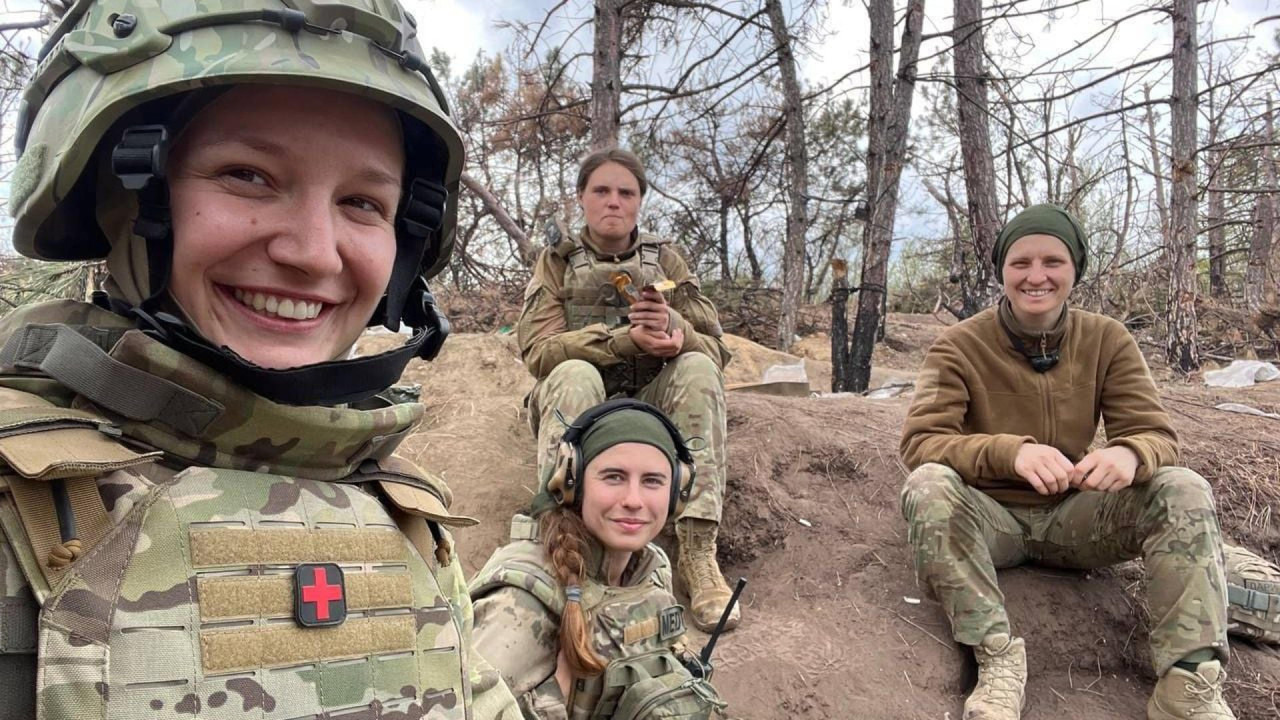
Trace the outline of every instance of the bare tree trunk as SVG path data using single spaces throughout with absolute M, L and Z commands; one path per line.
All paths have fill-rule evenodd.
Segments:
M 1196 264 L 1196 203 L 1197 89 L 1197 0 L 1173 0 L 1173 62 L 1171 112 L 1171 177 L 1170 225 L 1166 246 L 1169 275 L 1168 336 L 1166 349 L 1170 366 L 1185 373 L 1197 370 L 1200 366 L 1196 332 L 1197 328 L 1195 299 L 1197 291 Z
M 1167 246 L 1169 240 L 1170 230 L 1169 209 L 1164 182 L 1164 163 L 1159 149 L 1154 114 L 1152 110 L 1152 105 L 1148 104 L 1146 114 L 1149 150 L 1151 156 L 1152 172 L 1155 188 L 1155 200 L 1160 225 L 1161 237 Z M 1150 86 L 1144 85 L 1144 100 L 1151 104 Z
M 861 393 L 868 388 L 875 339 L 882 325 L 887 291 L 887 273 L 901 172 L 906 158 L 906 146 L 923 18 L 924 0 L 908 0 L 902 37 L 897 81 L 893 81 L 892 59 L 894 0 L 870 0 L 871 68 L 871 103 L 868 121 L 868 182 L 870 217 L 864 229 L 862 267 L 855 324 L 849 356 L 848 390 Z
M 621 50 L 622 14 L 625 0 L 595 0 L 594 52 L 590 125 L 591 129 L 591 148 L 595 150 L 616 146 L 619 138 L 621 82 Z
M 783 256 L 783 294 L 778 329 L 778 348 L 788 351 L 795 335 L 797 316 L 804 288 L 804 270 L 805 238 L 808 226 L 807 150 L 805 144 L 805 120 L 794 55 L 780 0 L 765 0 L 777 51 L 785 104 L 784 115 L 787 134 L 786 149 L 786 178 L 788 202 L 786 223 L 787 233 Z
M 753 284 L 759 286 L 763 278 L 763 271 L 759 260 L 754 248 L 753 237 L 751 230 L 751 216 L 748 201 L 744 198 L 739 206 L 739 214 L 742 227 L 744 252 L 749 264 Z
M 1216 299 L 1226 299 L 1228 294 L 1225 272 L 1226 227 L 1224 223 L 1225 217 L 1225 194 L 1220 188 L 1220 183 L 1211 182 L 1207 196 L 1209 229 L 1208 233 L 1209 273 L 1210 296 Z M 1225 159 L 1223 151 L 1215 151 L 1213 163 L 1215 167 L 1221 168 Z
M 1280 238 L 1277 217 L 1277 196 L 1280 186 L 1277 177 L 1276 161 L 1273 150 L 1269 144 L 1262 150 L 1261 167 L 1262 186 L 1271 192 L 1260 193 L 1254 210 L 1253 231 L 1250 242 L 1245 281 L 1246 310 L 1255 315 L 1269 303 L 1276 303 L 1276 273 L 1280 268 L 1273 265 L 1274 256 L 1280 253 Z M 1277 141 L 1272 100 L 1268 99 L 1265 143 L 1271 143 Z
M 729 243 L 728 230 L 729 216 L 732 205 L 732 198 L 722 195 L 718 209 L 719 223 L 719 237 L 717 250 L 721 273 L 721 280 L 726 284 L 732 281 L 732 273 L 729 262 Z
M 847 309 L 850 292 L 848 285 L 848 267 L 845 259 L 832 259 L 831 264 L 833 275 L 833 284 L 830 300 L 832 307 L 831 341 L 833 374 L 831 392 L 842 392 L 845 388 L 844 373 L 847 368 L 847 356 L 849 351 Z
M 978 297 L 965 299 L 964 308 L 985 307 L 994 298 L 993 273 L 988 258 L 999 230 L 993 160 L 988 122 L 987 75 L 981 59 L 985 56 L 981 0 L 955 0 L 952 39 L 954 46 L 954 68 L 959 116 L 959 137 L 963 160 L 970 232 L 976 255 L 976 281 L 972 290 Z
M 462 185 L 478 196 L 500 226 L 516 244 L 519 251 L 521 264 L 527 267 L 531 265 L 536 257 L 537 252 L 527 235 L 505 209 L 498 197 L 476 179 L 465 171 L 461 177 Z

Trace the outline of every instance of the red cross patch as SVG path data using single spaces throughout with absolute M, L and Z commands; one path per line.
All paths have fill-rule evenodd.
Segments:
M 346 619 L 347 611 L 343 572 L 338 565 L 330 563 L 302 564 L 297 567 L 295 574 L 295 617 L 298 623 L 306 627 L 321 627 L 341 624 Z

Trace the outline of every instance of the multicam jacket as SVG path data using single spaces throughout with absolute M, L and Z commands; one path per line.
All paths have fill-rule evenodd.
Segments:
M 512 542 L 496 551 L 471 581 L 470 588 L 476 611 L 475 647 L 501 674 L 517 697 L 526 717 L 586 719 L 591 717 L 603 690 L 599 677 L 577 679 L 573 696 L 566 702 L 555 677 L 559 652 L 559 625 L 566 598 L 538 536 L 538 522 L 519 514 L 512 520 Z M 582 582 L 582 602 L 597 653 L 607 661 L 665 649 L 677 655 L 684 652 L 683 610 L 672 594 L 670 563 L 661 549 L 652 544 L 634 555 L 618 587 L 602 583 L 604 552 L 596 542 L 589 542 L 588 575 Z
M 19 310 L 0 325 L 0 611 L 0 718 L 78 718 L 206 717 L 518 718 L 519 711 L 499 676 L 471 651 L 472 606 L 445 526 L 467 520 L 448 514 L 449 489 L 391 453 L 424 412 L 419 404 L 382 405 L 371 409 L 282 406 L 257 397 L 130 326 L 123 318 L 85 303 L 62 301 Z
M 614 273 L 626 271 L 638 287 L 668 279 L 677 285 L 668 297 L 671 314 L 670 331 L 681 328 L 685 338 L 681 352 L 702 352 L 723 369 L 731 355 L 721 338 L 723 334 L 715 307 L 701 294 L 699 281 L 667 241 L 650 234 L 637 233 L 631 249 L 619 255 L 600 253 L 592 246 L 584 227 L 576 237 L 565 238 L 541 252 L 526 290 L 523 309 L 518 324 L 518 337 L 524 364 L 538 380 L 545 378 L 557 364 L 570 359 L 582 359 L 601 369 L 607 394 L 633 393 L 653 379 L 661 369 L 665 360 L 644 354 L 629 337 L 628 306 L 610 280 Z

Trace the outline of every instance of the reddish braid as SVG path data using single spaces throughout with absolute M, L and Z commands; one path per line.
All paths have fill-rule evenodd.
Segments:
M 584 555 L 587 545 L 588 531 L 580 516 L 570 508 L 556 507 L 543 515 L 540 520 L 542 541 L 562 589 L 580 585 L 580 577 L 586 573 Z M 595 653 L 591 643 L 587 627 L 587 619 L 579 600 L 567 597 L 560 621 L 560 646 L 575 676 L 596 676 L 604 671 L 607 663 Z

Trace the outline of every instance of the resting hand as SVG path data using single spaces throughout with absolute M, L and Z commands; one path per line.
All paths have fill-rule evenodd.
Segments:
M 1064 492 L 1070 487 L 1070 477 L 1074 468 L 1071 462 L 1056 448 L 1048 445 L 1025 443 L 1019 448 L 1014 465 L 1014 469 L 1017 475 L 1027 481 L 1040 495 L 1052 495 Z
M 1092 451 L 1076 464 L 1071 474 L 1071 485 L 1082 490 L 1093 490 L 1105 492 L 1114 492 L 1132 485 L 1140 461 L 1133 450 L 1125 446 L 1118 445 Z
M 644 354 L 662 358 L 672 358 L 679 354 L 683 346 L 684 340 L 684 332 L 678 328 L 670 334 L 663 331 L 654 331 L 642 326 L 632 325 L 629 331 L 629 336 Z

